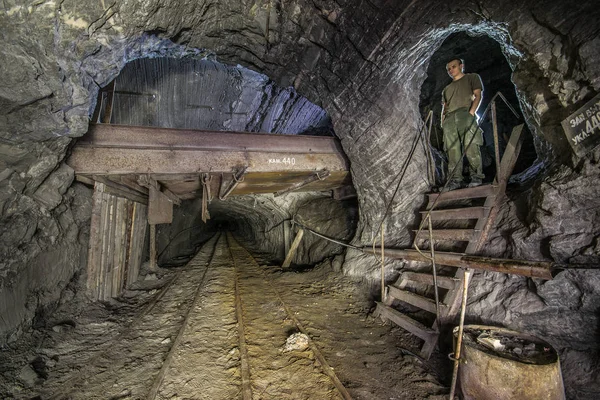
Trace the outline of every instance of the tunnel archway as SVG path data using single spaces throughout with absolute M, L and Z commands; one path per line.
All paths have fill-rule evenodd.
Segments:
M 419 110 L 424 121 L 429 111 L 433 111 L 433 123 L 431 135 L 431 145 L 443 154 L 443 135 L 440 122 L 441 106 L 441 94 L 443 89 L 450 81 L 445 68 L 446 63 L 453 58 L 463 58 L 466 73 L 476 73 L 481 76 L 484 86 L 482 101 L 477 114 L 480 119 L 493 97 L 499 92 L 508 100 L 509 106 L 498 97 L 496 101 L 500 151 L 501 155 L 513 127 L 525 121 L 520 105 L 517 89 L 512 81 L 512 70 L 498 42 L 487 35 L 473 35 L 464 31 L 451 33 L 431 56 L 427 70 L 427 76 L 421 88 Z M 480 121 L 480 125 L 484 132 L 484 144 L 481 148 L 484 171 L 487 180 L 491 180 L 495 174 L 493 131 L 489 112 L 484 119 Z M 534 165 L 538 157 L 532 135 L 526 127 L 520 155 L 512 174 L 519 174 Z M 518 119 L 511 110 L 511 106 L 518 114 Z
M 323 109 L 309 101 L 292 87 L 282 88 L 262 74 L 240 66 L 229 66 L 213 60 L 184 57 L 180 58 L 141 58 L 129 62 L 112 82 L 100 91 L 91 122 L 131 126 L 146 126 L 176 129 L 208 130 L 216 134 L 253 132 L 286 135 L 334 136 L 331 118 Z M 174 209 L 173 223 L 157 225 L 158 265 L 181 265 L 191 258 L 200 246 L 220 227 L 235 227 L 235 233 L 254 249 L 271 255 L 274 261 L 282 260 L 294 234 L 290 226 L 290 220 L 306 215 L 316 221 L 315 214 L 339 216 L 341 223 L 329 224 L 323 232 L 339 239 L 348 240 L 356 229 L 356 200 L 339 201 L 332 199 L 331 187 L 325 192 L 317 186 L 299 187 L 290 194 L 277 198 L 270 193 L 279 193 L 277 188 L 289 180 L 283 170 L 271 182 L 267 179 L 254 184 L 255 192 L 250 189 L 226 199 L 219 199 L 223 193 L 223 172 L 220 189 L 212 187 L 208 207 L 210 220 L 203 222 L 201 216 L 203 187 L 196 185 L 181 195 L 184 202 Z M 341 250 L 334 246 L 314 245 L 314 240 L 307 239 L 298 253 L 297 263 L 313 264 L 328 256 L 338 254 Z M 183 185 L 192 185 L 195 177 L 191 176 L 179 182 L 162 181 L 161 185 L 175 192 Z M 349 177 L 340 183 L 340 187 L 352 187 Z M 269 135 L 263 135 L 262 139 L 269 148 Z

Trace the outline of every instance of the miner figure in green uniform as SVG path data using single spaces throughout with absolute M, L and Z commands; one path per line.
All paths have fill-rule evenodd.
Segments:
M 481 185 L 483 178 L 480 148 L 483 143 L 482 131 L 478 126 L 475 114 L 481 102 L 483 89 L 483 85 L 479 75 L 471 73 L 465 75 L 463 61 L 459 59 L 454 59 L 447 63 L 446 68 L 449 75 L 453 80 L 442 92 L 442 114 L 441 119 L 442 123 L 444 147 L 448 157 L 448 171 L 449 175 L 454 169 L 454 174 L 448 177 L 447 191 L 463 187 L 462 153 L 465 147 L 471 142 L 465 154 L 469 164 L 470 187 Z

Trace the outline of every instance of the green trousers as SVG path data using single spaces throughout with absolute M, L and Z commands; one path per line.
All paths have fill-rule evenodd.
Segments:
M 446 115 L 442 124 L 443 132 L 444 148 L 448 157 L 448 173 L 450 174 L 461 160 L 461 156 L 465 146 L 471 143 L 467 150 L 465 155 L 469 164 L 469 174 L 471 178 L 483 179 L 481 154 L 480 147 L 483 143 L 482 131 L 477 125 L 476 118 L 470 114 L 467 108 L 461 108 Z M 461 163 L 449 178 L 459 182 L 463 180 Z

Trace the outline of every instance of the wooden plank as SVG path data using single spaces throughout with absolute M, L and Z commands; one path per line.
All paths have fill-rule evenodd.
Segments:
M 140 194 L 103 176 L 93 175 L 95 176 L 77 175 L 76 174 L 75 179 L 80 182 L 89 185 L 94 185 L 94 182 L 99 182 L 105 184 L 105 192 L 112 194 L 116 196 L 123 197 L 135 201 L 147 204 L 147 197 Z
M 183 129 L 177 129 L 142 126 L 91 124 L 86 135 L 79 140 L 76 147 L 83 146 L 89 146 L 145 148 L 183 149 L 190 150 L 196 149 L 213 150 L 232 150 L 253 152 L 268 151 L 281 154 L 294 153 L 326 154 L 343 153 L 338 139 L 334 137 L 320 136 L 275 134 L 261 133 L 210 131 Z
M 447 192 L 439 193 L 428 193 L 429 203 L 426 209 L 429 209 L 435 200 L 439 198 L 438 204 L 443 201 L 460 200 L 487 197 L 495 193 L 495 185 L 487 184 L 471 188 L 467 188 L 459 189 Z
M 175 193 L 171 192 L 168 188 L 164 187 L 150 175 L 140 175 L 137 180 L 139 184 L 149 189 L 152 187 L 162 193 L 174 203 L 174 204 L 179 205 L 181 204 L 181 200 Z
M 432 231 L 434 241 L 435 240 L 440 240 L 463 241 L 467 241 L 471 240 L 476 231 L 472 229 L 439 229 Z M 417 236 L 417 239 L 429 239 L 429 231 L 426 229 L 422 229 Z
M 96 182 L 94 186 L 94 192 L 92 198 L 92 211 L 90 225 L 90 231 L 88 249 L 87 272 L 86 289 L 88 297 L 93 300 L 97 300 L 98 296 L 98 277 L 101 258 L 101 249 L 102 243 L 101 238 L 102 232 L 101 228 L 102 222 L 102 203 L 104 188 L 104 184 Z
M 156 240 L 156 225 L 154 224 L 150 224 L 150 242 L 149 246 L 150 250 L 149 249 L 150 255 L 150 263 L 149 268 L 152 272 L 157 270 L 157 263 Z
M 432 285 L 434 284 L 433 276 L 432 274 L 412 272 L 413 271 L 402 272 L 401 279 L 404 280 Z M 454 277 L 444 276 L 437 275 L 437 281 L 438 287 L 449 289 L 455 289 L 459 285 L 460 281 Z
M 102 182 L 111 189 L 114 189 L 110 193 L 114 195 L 130 199 L 134 201 L 147 201 L 147 197 L 140 193 L 118 182 L 112 180 L 105 176 L 97 175 L 92 175 L 91 178 L 95 181 Z
M 113 270 L 111 276 L 111 289 L 110 296 L 115 298 L 118 294 L 118 277 L 120 273 L 120 267 L 119 260 L 120 252 L 122 247 L 121 240 L 121 220 L 122 216 L 121 203 L 125 200 L 118 196 L 116 199 L 114 219 L 115 229 L 115 234 L 113 242 Z
M 152 225 L 166 223 L 171 223 L 173 219 L 173 204 L 169 198 L 163 193 L 157 189 L 151 186 L 149 189 L 148 218 L 148 222 Z
M 135 202 L 131 201 L 128 201 L 127 204 L 125 220 L 126 225 L 125 234 L 125 239 L 123 253 L 123 280 L 121 285 L 122 289 L 127 288 L 130 282 L 129 277 L 130 272 L 131 246 L 133 230 L 133 220 L 134 206 Z
M 436 309 L 435 302 L 433 300 L 408 291 L 397 288 L 394 286 L 389 286 L 389 295 L 394 298 L 422 309 L 431 313 L 436 313 Z M 440 303 L 439 305 L 440 309 L 440 313 L 442 313 L 443 309 L 447 308 L 444 304 Z
M 484 207 L 466 207 L 464 208 L 450 209 L 434 210 L 430 212 L 428 211 L 421 211 L 420 213 L 424 216 L 428 213 L 430 213 L 432 220 L 438 220 L 461 219 L 477 219 L 482 217 L 486 211 Z
M 296 182 L 288 187 L 285 188 L 274 193 L 274 196 L 277 197 L 290 192 L 304 188 L 311 183 L 321 181 L 329 177 L 331 173 L 326 170 L 324 171 L 316 172 L 307 178 L 302 181 Z
M 113 283 L 111 296 L 116 297 L 121 294 L 124 277 L 123 276 L 125 269 L 124 254 L 126 250 L 127 234 L 126 236 L 127 226 L 127 204 L 129 200 L 122 198 L 117 198 L 116 218 L 115 249 L 114 257 L 115 261 L 115 265 L 113 271 Z
M 132 234 L 130 249 L 131 247 L 130 265 L 129 284 L 135 282 L 138 278 L 143 255 L 143 250 L 146 239 L 146 233 L 148 228 L 147 219 L 147 207 L 138 203 L 134 203 L 134 210 Z
M 295 238 L 285 259 L 283 264 L 282 265 L 282 269 L 287 269 L 290 265 L 293 258 L 302 238 L 304 233 L 304 230 L 300 228 L 297 233 Z
M 106 254 L 107 250 L 106 248 L 109 242 L 108 237 L 110 229 L 110 199 L 113 197 L 107 193 L 103 193 L 101 233 L 100 262 L 97 284 L 98 292 L 97 300 L 104 300 L 104 291 L 105 273 L 107 266 Z
M 427 327 L 419 322 L 405 315 L 398 311 L 379 302 L 376 302 L 376 313 L 385 318 L 390 320 L 399 326 L 418 337 L 426 341 L 437 340 L 438 333 L 432 329 Z
M 498 272 L 551 280 L 561 270 L 555 267 L 552 262 L 519 260 L 495 258 L 458 253 L 436 251 L 436 260 L 437 264 L 449 266 L 475 269 Z M 409 249 L 401 249 L 385 248 L 385 257 L 417 261 L 430 262 L 429 258 L 425 257 L 415 250 Z M 373 247 L 364 247 L 362 252 L 373 254 Z M 375 254 L 379 256 L 381 249 L 375 246 Z
M 228 173 L 234 168 L 247 165 L 252 172 L 301 171 L 327 170 L 332 171 L 348 171 L 348 164 L 341 154 L 294 154 L 292 162 L 284 164 L 272 161 L 281 159 L 281 153 L 263 152 L 188 150 L 145 149 L 135 148 L 112 148 L 76 146 L 66 163 L 74 169 L 76 174 L 91 175 L 124 174 L 191 174 L 200 171 L 208 171 Z
M 500 170 L 497 177 L 498 182 L 506 181 L 510 176 L 513 170 L 519 155 L 522 142 L 521 139 L 521 135 L 524 127 L 523 123 L 513 128 L 511 135 L 503 156 L 500 166 Z
M 106 300 L 112 298 L 112 278 L 115 265 L 114 259 L 116 228 L 117 228 L 116 219 L 116 208 L 118 197 L 110 195 L 109 206 L 109 224 L 107 228 L 108 234 L 106 249 L 104 256 L 106 260 L 106 264 L 103 299 Z
M 102 91 L 102 92 L 106 93 L 106 99 L 107 99 L 104 111 L 102 118 L 102 123 L 110 124 L 111 119 L 112 117 L 112 113 L 114 101 L 114 95 L 116 84 L 116 79 L 115 79 L 109 83 Z
M 141 195 L 148 196 L 148 188 L 142 186 L 138 184 L 136 175 L 110 175 L 109 178 L 114 181 L 117 181 L 135 191 L 141 194 Z

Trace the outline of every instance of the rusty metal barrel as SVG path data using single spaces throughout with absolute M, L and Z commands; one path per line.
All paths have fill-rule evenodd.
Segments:
M 548 343 L 534 336 L 498 327 L 478 325 L 468 325 L 464 327 L 463 345 L 459 370 L 459 385 L 464 400 L 506 400 L 510 399 L 565 400 L 565 396 L 559 358 L 555 349 Z M 454 337 L 458 337 L 458 328 L 454 328 Z

